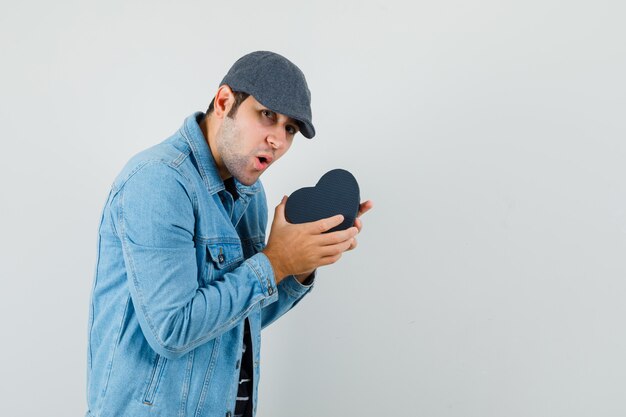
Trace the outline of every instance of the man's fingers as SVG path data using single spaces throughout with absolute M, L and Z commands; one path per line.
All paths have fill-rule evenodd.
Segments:
M 354 225 L 358 230 L 359 234 L 361 232 L 362 228 L 362 222 L 359 217 L 366 213 L 368 211 L 372 208 L 373 208 L 373 203 L 370 199 L 360 204 L 358 212 L 357 217 L 355 220 Z M 349 250 L 354 249 L 353 247 Z
M 352 244 L 352 239 L 333 245 L 324 246 L 320 250 L 319 254 L 322 258 L 331 257 L 339 255 L 340 256 L 343 252 L 347 251 Z
M 347 251 L 356 246 L 356 239 L 352 238 L 344 242 L 334 245 L 329 246 L 325 246 L 321 254 L 320 265 L 328 265 L 336 262 L 342 257 L 343 253 Z
M 340 258 L 341 258 L 342 254 L 337 254 L 339 255 L 329 256 L 325 257 L 321 259 L 319 263 L 321 267 L 322 266 L 325 266 L 336 263 Z
M 373 208 L 373 203 L 371 200 L 367 200 L 359 205 L 359 209 L 358 212 L 357 217 L 359 217 L 364 214 L 372 208 Z
M 358 234 L 358 230 L 355 226 L 347 229 L 343 230 L 336 231 L 331 233 L 323 234 L 319 236 L 319 243 L 322 245 L 333 245 L 344 242 L 354 237 Z
M 334 216 L 309 223 L 313 233 L 320 234 L 325 232 L 342 223 L 344 219 L 343 215 L 339 214 Z
M 359 234 L 362 228 L 362 221 L 358 218 L 355 219 L 354 227 L 357 227 Z

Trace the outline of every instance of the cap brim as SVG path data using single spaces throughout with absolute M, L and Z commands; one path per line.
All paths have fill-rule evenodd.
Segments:
M 312 139 L 315 135 L 315 130 L 312 124 L 304 122 L 301 121 L 296 119 L 298 122 L 298 126 L 299 124 L 300 131 L 305 138 Z

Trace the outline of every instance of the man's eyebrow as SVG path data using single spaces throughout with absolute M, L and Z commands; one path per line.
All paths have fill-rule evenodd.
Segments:
M 280 114 L 286 117 L 287 117 L 287 124 L 293 125 L 298 131 L 300 130 L 300 126 L 298 121 L 297 120 L 283 114 L 275 112 L 276 114 Z
M 298 132 L 300 129 L 300 125 L 298 121 L 297 120 L 283 114 L 270 109 L 267 107 L 259 103 L 259 109 L 262 110 L 267 110 L 277 115 L 282 115 L 287 117 L 287 123 L 293 125 L 297 128 Z
M 296 127 L 297 130 L 300 130 L 300 127 L 298 121 L 290 117 L 288 117 L 288 123 Z

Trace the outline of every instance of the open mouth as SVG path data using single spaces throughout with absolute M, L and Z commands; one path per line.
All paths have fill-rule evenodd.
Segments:
M 257 164 L 257 168 L 260 170 L 262 170 L 266 168 L 270 163 L 271 162 L 267 157 L 263 156 L 259 156 L 257 157 L 256 158 Z

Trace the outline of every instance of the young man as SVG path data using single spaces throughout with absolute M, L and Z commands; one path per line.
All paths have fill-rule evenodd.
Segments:
M 316 134 L 311 120 L 310 95 L 304 75 L 293 63 L 278 54 L 262 51 L 249 54 L 238 60 L 224 78 L 207 113 L 197 113 L 187 118 L 180 130 L 163 142 L 133 157 L 115 180 L 103 212 L 99 233 L 98 256 L 90 313 L 88 359 L 88 417 L 192 416 L 252 416 L 256 413 L 261 330 L 294 306 L 312 287 L 316 268 L 336 262 L 344 251 L 357 247 L 355 237 L 362 227 L 359 218 L 350 230 L 322 233 L 341 223 L 341 215 L 300 226 L 288 223 L 284 218 L 285 197 L 277 208 L 266 247 L 267 205 L 259 176 L 288 150 L 298 130 L 309 139 Z M 369 201 L 361 204 L 360 215 L 372 207 Z

